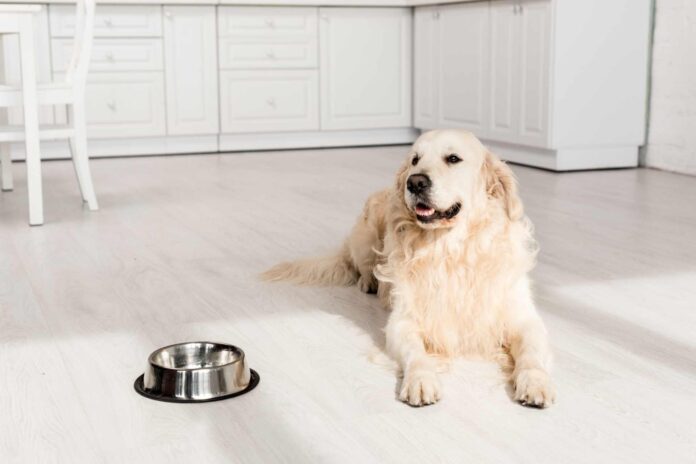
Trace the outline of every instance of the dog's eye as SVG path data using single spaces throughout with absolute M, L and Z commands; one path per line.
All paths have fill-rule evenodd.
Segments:
M 448 164 L 454 164 L 458 163 L 462 161 L 462 159 L 455 154 L 448 155 L 445 159 Z
M 418 156 L 414 156 L 411 162 L 412 166 L 416 166 L 418 163 L 420 158 Z

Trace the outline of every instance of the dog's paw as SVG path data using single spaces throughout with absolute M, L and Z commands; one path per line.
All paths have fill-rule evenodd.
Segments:
M 555 402 L 556 394 L 548 373 L 540 369 L 522 369 L 515 377 L 514 382 L 515 390 L 514 399 L 523 405 L 531 407 L 542 408 L 546 408 Z
M 399 397 L 400 400 L 414 406 L 424 406 L 436 403 L 441 397 L 441 383 L 438 376 L 435 372 L 427 370 L 419 370 L 415 372 L 406 373 L 403 380 Z
M 357 284 L 359 289 L 363 292 L 369 294 L 373 294 L 377 293 L 378 285 L 377 281 L 375 277 L 371 275 L 367 277 L 361 275 L 358 280 Z

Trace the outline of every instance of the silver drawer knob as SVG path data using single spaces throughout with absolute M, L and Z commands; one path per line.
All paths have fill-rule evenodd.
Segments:
M 277 104 L 275 98 L 272 97 L 267 100 L 267 103 L 270 107 L 275 108 Z
M 115 61 L 114 60 L 114 56 L 113 53 L 109 52 L 108 54 L 107 52 L 106 59 L 111 62 Z
M 107 107 L 112 111 L 116 111 L 116 105 L 115 101 L 112 101 L 107 103 Z
M 266 53 L 266 57 L 269 59 L 275 59 L 276 57 L 275 53 L 273 51 L 269 51 Z
M 273 28 L 275 27 L 275 23 L 274 20 L 270 19 L 267 19 L 265 22 L 268 27 Z
M 104 24 L 109 27 L 111 27 L 113 24 L 112 20 L 109 18 L 105 18 L 104 20 Z

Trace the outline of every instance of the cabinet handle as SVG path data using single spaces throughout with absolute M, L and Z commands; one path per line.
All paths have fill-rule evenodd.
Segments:
M 111 27 L 113 24 L 112 20 L 109 18 L 105 18 L 104 20 L 104 24 L 109 27 Z
M 267 19 L 265 22 L 268 27 L 273 28 L 275 27 L 275 23 L 274 20 L 270 19 Z
M 436 11 L 433 12 L 433 18 L 437 20 L 440 18 L 440 12 L 436 10 Z
M 273 108 L 276 108 L 276 102 L 275 98 L 272 97 L 268 99 L 267 102 L 268 105 Z
M 266 54 L 267 58 L 270 59 L 274 60 L 276 57 L 275 53 L 272 51 L 268 51 Z
M 107 53 L 106 57 L 108 61 L 112 62 L 114 61 L 114 57 L 113 53 L 109 52 L 110 53 Z
M 112 111 L 116 111 L 116 103 L 113 101 L 107 103 L 107 107 Z

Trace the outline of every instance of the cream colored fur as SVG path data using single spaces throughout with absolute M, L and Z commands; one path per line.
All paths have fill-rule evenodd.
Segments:
M 555 394 L 549 376 L 551 359 L 545 327 L 535 308 L 527 275 L 534 265 L 536 251 L 531 224 L 524 215 L 512 171 L 468 132 L 452 130 L 426 132 L 414 144 L 411 152 L 397 174 L 395 188 L 372 194 L 351 234 L 339 252 L 331 257 L 280 264 L 263 274 L 267 280 L 287 280 L 302 284 L 356 284 L 365 292 L 376 292 L 384 305 L 392 310 L 386 328 L 387 351 L 400 365 L 404 375 L 398 398 L 414 406 L 432 404 L 440 399 L 442 389 L 437 370 L 438 359 L 462 355 L 483 357 L 493 360 L 512 359 L 511 374 L 515 399 L 527 405 L 545 407 L 554 402 Z M 442 218 L 426 224 L 418 220 L 414 211 L 419 200 L 406 189 L 406 181 L 411 174 L 427 174 L 432 182 L 429 197 L 430 206 L 443 212 L 455 204 L 461 204 L 461 211 L 453 218 Z M 445 161 L 454 153 L 463 161 L 453 164 Z

